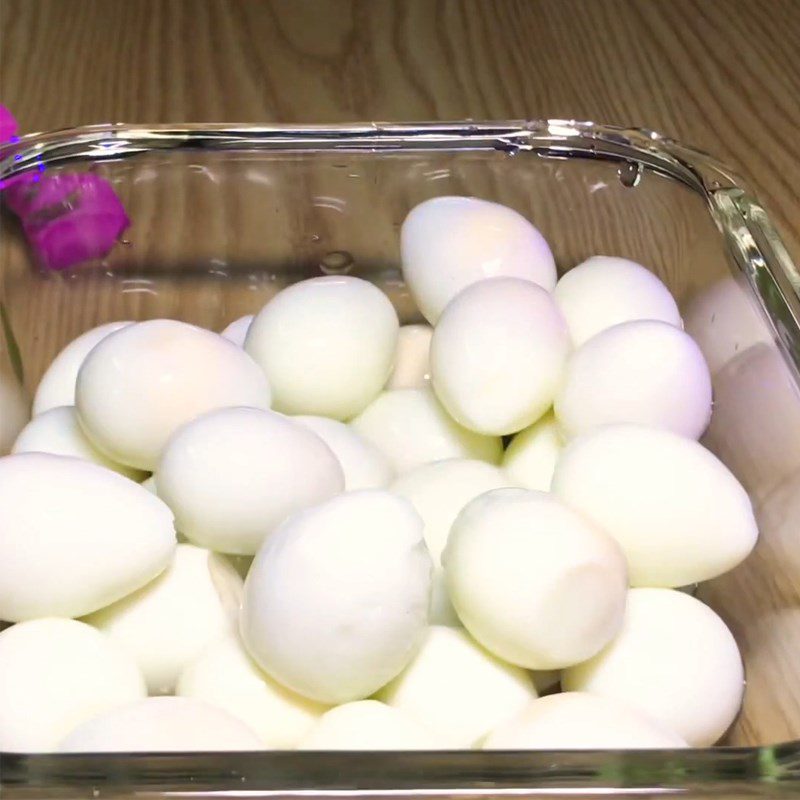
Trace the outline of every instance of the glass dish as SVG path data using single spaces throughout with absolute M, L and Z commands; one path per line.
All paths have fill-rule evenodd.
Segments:
M 180 127 L 98 126 L 24 137 L 0 150 L 0 180 L 25 174 L 61 175 L 90 172 L 109 180 L 132 223 L 105 257 L 56 271 L 36 261 L 12 215 L 4 213 L 0 259 L 2 347 L 0 415 L 12 415 L 21 393 L 29 397 L 49 360 L 70 340 L 86 329 L 111 320 L 174 317 L 220 331 L 231 320 L 255 310 L 285 284 L 310 276 L 346 272 L 372 280 L 388 293 L 405 323 L 419 319 L 399 273 L 398 229 L 409 208 L 427 197 L 467 193 L 507 204 L 534 221 L 550 242 L 562 272 L 597 252 L 624 256 L 646 264 L 665 281 L 679 301 L 688 331 L 698 339 L 714 374 L 715 415 L 703 442 L 729 465 L 748 489 L 757 510 L 762 534 L 755 552 L 740 569 L 698 588 L 698 594 L 729 622 L 743 651 L 749 684 L 742 713 L 721 747 L 693 751 L 351 753 L 307 753 L 104 755 L 0 755 L 3 798 L 108 798 L 328 796 L 645 797 L 667 794 L 686 798 L 800 796 L 800 277 L 763 210 L 733 173 L 705 155 L 647 131 L 567 121 L 286 127 L 196 125 Z

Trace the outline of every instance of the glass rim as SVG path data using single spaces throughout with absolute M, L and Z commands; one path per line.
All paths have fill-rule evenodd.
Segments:
M 700 749 L 504 751 L 274 751 L 196 753 L 22 754 L 0 753 L 0 786 L 14 798 L 13 789 L 52 791 L 55 795 L 87 787 L 136 795 L 146 792 L 236 793 L 299 794 L 390 794 L 404 796 L 468 794 L 490 796 L 564 792 L 574 794 L 581 790 L 620 789 L 629 794 L 658 790 L 672 793 L 689 790 L 708 796 L 750 787 L 799 790 L 800 786 L 800 741 L 772 746 L 744 748 L 717 747 Z
M 317 149 L 356 152 L 378 152 L 410 150 L 495 150 L 514 155 L 530 150 L 553 158 L 574 156 L 579 149 L 584 156 L 625 161 L 635 154 L 643 165 L 670 175 L 697 189 L 745 188 L 739 175 L 709 154 L 647 128 L 606 125 L 586 120 L 543 119 L 539 120 L 376 122 L 325 124 L 186 123 L 149 125 L 145 124 L 105 123 L 27 134 L 0 146 L 0 181 L 32 169 L 76 159 L 109 160 L 157 150 L 275 150 L 284 151 Z

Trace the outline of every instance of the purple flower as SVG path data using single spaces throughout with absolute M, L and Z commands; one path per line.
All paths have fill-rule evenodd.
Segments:
M 0 105 L 0 144 L 10 141 L 16 135 L 18 127 L 17 121 L 8 109 L 4 106 Z
M 11 179 L 3 187 L 3 198 L 8 208 L 19 217 L 24 232 L 40 264 L 47 269 L 62 270 L 87 261 L 105 257 L 131 222 L 121 202 L 108 181 L 92 173 L 65 173 L 49 175 L 28 172 Z M 17 122 L 6 107 L 0 106 L 0 143 L 12 140 L 17 130 Z
M 25 233 L 41 264 L 49 269 L 61 270 L 80 263 L 106 256 L 130 222 L 121 202 L 111 186 L 105 179 L 91 173 L 67 174 L 43 176 L 39 183 L 18 189 L 19 196 L 25 194 L 20 216 Z

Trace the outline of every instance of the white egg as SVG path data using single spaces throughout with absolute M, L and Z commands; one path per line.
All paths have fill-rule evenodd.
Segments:
M 751 497 L 757 502 L 770 496 L 794 476 L 800 475 L 800 386 L 785 357 L 775 344 L 754 344 L 739 356 L 730 360 L 714 375 L 714 414 L 703 439 L 705 446 L 715 453 L 746 487 Z
M 541 233 L 519 213 L 503 205 L 472 197 L 444 196 L 428 200 L 414 207 L 404 220 L 401 230 L 401 255 L 403 276 L 421 312 L 432 324 L 436 324 L 445 306 L 463 289 L 486 278 L 509 276 L 530 281 L 551 292 L 556 284 L 556 266 L 551 250 Z
M 450 598 L 465 627 L 478 642 L 508 662 L 536 670 L 558 669 L 590 658 L 611 640 L 622 624 L 627 585 L 625 558 L 614 540 L 548 494 L 521 489 L 498 489 L 480 496 L 465 507 L 453 524 L 442 560 Z
M 710 746 L 719 740 L 731 724 L 739 711 L 744 691 L 744 675 L 742 662 L 735 640 L 723 621 L 707 606 L 685 593 L 665 589 L 642 588 L 629 591 L 623 628 L 615 639 L 593 658 L 562 672 L 562 686 L 567 691 L 584 691 L 613 698 L 625 703 L 673 730 L 692 746 Z
M 18 621 L 45 616 L 75 617 L 90 613 L 131 593 L 157 576 L 168 564 L 176 545 L 172 515 L 166 505 L 139 485 L 111 471 L 79 459 L 40 453 L 26 453 L 0 458 L 0 619 Z
M 670 292 L 657 276 L 641 265 L 628 259 L 606 256 L 594 256 L 571 269 L 560 278 L 554 292 L 554 297 L 567 322 L 574 346 L 578 347 L 603 330 L 617 324 L 634 320 L 659 320 L 681 328 L 682 322 L 677 305 Z
M 397 315 L 388 297 L 372 284 L 358 278 L 346 276 L 327 276 L 303 281 L 285 289 L 272 298 L 256 316 L 246 338 L 245 349 L 264 369 L 272 386 L 275 409 L 288 414 L 318 415 L 346 420 L 359 413 L 378 395 L 390 375 L 397 345 L 399 325 Z
M 437 749 L 440 744 L 432 733 L 400 711 L 375 700 L 363 700 L 343 704 L 326 712 L 314 728 L 300 743 L 298 749 L 308 751 L 329 751 L 428 750 Z
M 444 310 L 434 332 L 431 344 L 431 380 L 438 399 L 453 418 L 466 428 L 487 435 L 503 435 L 517 432 L 532 424 L 544 414 L 552 404 L 562 376 L 570 349 L 569 334 L 565 323 L 550 294 L 531 282 L 516 278 L 495 278 L 477 283 L 462 291 Z
M 243 348 L 247 333 L 255 316 L 251 314 L 239 318 L 232 322 L 225 328 L 221 331 L 220 335 L 239 346 Z
M 434 329 L 428 325 L 416 324 L 400 326 L 396 357 L 392 373 L 385 387 L 389 389 L 414 388 L 423 388 L 428 385 L 430 378 L 430 344 Z
M 224 710 L 245 723 L 259 736 L 264 747 L 272 749 L 294 749 L 328 708 L 290 691 L 265 674 L 248 655 L 236 635 L 229 635 L 211 644 L 191 663 L 183 670 L 177 683 L 176 694 L 201 700 Z
M 435 566 L 432 591 L 430 621 L 437 624 L 460 625 L 448 597 L 441 568 L 441 557 L 453 522 L 463 507 L 471 500 L 487 491 L 512 485 L 507 476 L 497 467 L 482 461 L 466 459 L 449 459 L 420 466 L 404 474 L 390 486 L 392 492 L 408 499 L 423 519 L 425 541 Z
M 344 476 L 338 460 L 321 438 L 302 425 L 275 412 L 251 408 L 227 408 L 210 412 L 183 426 L 168 442 L 159 464 L 156 479 L 158 494 L 174 512 L 178 530 L 194 543 L 213 550 L 242 555 L 255 554 L 261 544 L 283 520 L 295 511 L 330 498 L 344 490 Z
M 775 336 L 758 305 L 758 301 L 742 275 L 739 280 L 729 276 L 710 285 L 689 299 L 685 306 L 685 329 L 697 342 L 711 371 L 715 375 L 731 361 L 752 347 L 759 345 L 774 347 Z
M 108 458 L 93 446 L 80 427 L 74 407 L 70 406 L 63 406 L 49 409 L 35 416 L 19 434 L 12 449 L 12 453 L 38 452 L 81 458 L 117 472 L 135 481 L 143 480 L 148 473 L 117 463 Z
M 55 618 L 43 618 L 13 625 L 0 633 L 0 752 L 52 752 L 73 727 L 101 712 L 145 697 L 146 691 L 143 679 L 135 663 L 113 643 L 93 628 L 78 621 Z
M 42 377 L 33 399 L 33 415 L 39 414 L 51 408 L 75 405 L 75 391 L 78 372 L 88 354 L 96 345 L 110 334 L 132 324 L 130 321 L 119 321 L 104 324 L 83 333 L 67 345 L 52 361 Z
M 568 505 L 616 539 L 625 553 L 632 586 L 679 587 L 714 578 L 738 565 L 753 549 L 759 532 L 749 496 L 733 475 L 717 458 L 698 443 L 667 431 L 627 424 L 600 427 L 573 440 L 559 456 L 551 490 Z
M 502 721 L 517 713 L 536 697 L 536 691 L 530 675 L 524 670 L 504 662 L 479 646 L 463 630 L 444 626 L 431 626 L 421 648 L 409 665 L 399 676 L 378 693 L 378 698 L 407 714 L 434 732 L 448 749 L 469 748 L 476 746 L 485 735 Z
M 353 427 L 339 421 L 323 417 L 309 416 L 297 416 L 292 419 L 318 435 L 328 446 L 337 458 L 343 470 L 345 491 L 370 488 L 382 488 L 388 485 L 394 477 L 394 470 L 388 458 L 372 443 L 356 431 Z
M 390 488 L 392 492 L 408 499 L 423 519 L 425 540 L 435 564 L 441 564 L 441 555 L 447 542 L 451 527 L 458 514 L 469 501 L 482 494 L 491 490 L 510 486 L 508 479 L 499 468 L 486 462 L 469 459 L 449 459 L 422 465 L 406 473 L 393 482 Z
M 200 654 L 207 645 L 227 633 L 235 630 L 242 598 L 242 580 L 231 564 L 224 557 L 188 544 L 179 544 L 169 565 L 157 578 L 136 592 L 83 619 L 106 634 L 132 656 L 141 669 L 147 683 L 149 694 L 171 694 L 183 668 Z
M 556 396 L 554 407 L 559 427 L 566 437 L 573 437 L 605 424 L 628 422 L 660 428 L 697 440 L 710 422 L 712 407 L 712 385 L 709 370 L 696 343 L 680 329 L 660 321 L 638 320 L 612 326 L 593 337 L 574 352 L 568 362 L 563 382 Z
M 198 700 L 182 697 L 150 697 L 144 700 L 103 713 L 75 727 L 62 741 L 59 749 L 63 752 L 84 752 L 89 753 L 118 752 L 122 753 L 145 752 L 259 750 L 263 748 L 256 734 L 242 722 L 222 709 Z
M 270 389 L 264 373 L 243 350 L 217 334 L 175 320 L 151 320 L 126 327 L 106 337 L 87 356 L 78 375 L 75 403 L 81 425 L 92 442 L 114 460 L 146 470 L 153 470 L 168 439 L 179 426 L 212 409 L 234 406 L 270 407 Z
M 246 580 L 241 622 L 242 639 L 251 655 L 273 678 L 302 695 L 326 703 L 340 703 L 366 698 L 398 674 L 409 662 L 420 644 L 427 622 L 432 566 L 422 535 L 422 521 L 407 501 L 380 489 L 345 493 L 327 502 L 293 515 L 270 537 L 258 553 Z
M 685 748 L 687 743 L 669 728 L 615 699 L 582 692 L 566 692 L 537 699 L 528 704 L 519 714 L 499 725 L 485 740 L 483 749 L 504 750 L 638 749 Z
M 20 432 L 31 418 L 30 405 L 24 390 L 13 375 L 0 370 L 0 456 L 8 454 Z
M 563 445 L 553 413 L 548 413 L 532 425 L 515 435 L 505 451 L 502 463 L 502 467 L 513 484 L 525 488 L 538 491 L 549 491 L 555 466 Z
M 502 455 L 502 443 L 499 437 L 481 435 L 463 428 L 448 415 L 430 389 L 398 389 L 384 392 L 350 423 L 355 430 L 378 447 L 389 459 L 398 475 L 423 464 L 450 458 L 473 458 L 497 464 Z

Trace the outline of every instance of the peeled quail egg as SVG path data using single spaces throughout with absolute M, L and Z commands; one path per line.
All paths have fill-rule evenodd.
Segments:
M 758 306 L 758 301 L 749 290 L 745 276 L 741 276 L 737 279 L 728 276 L 706 287 L 687 301 L 685 307 L 685 328 L 698 344 L 714 376 L 732 360 L 739 357 L 751 348 L 762 345 L 773 348 L 775 336 Z
M 703 439 L 704 444 L 716 454 L 747 488 L 749 495 L 757 502 L 773 496 L 780 486 L 786 486 L 793 476 L 800 476 L 800 395 L 797 382 L 784 356 L 775 344 L 754 344 L 724 365 L 714 377 L 714 414 Z
M 402 673 L 378 693 L 378 698 L 412 717 L 437 734 L 445 746 L 452 749 L 473 747 L 500 722 L 517 713 L 536 697 L 536 691 L 530 676 L 525 670 L 505 663 L 475 643 L 462 629 L 433 625 L 428 630 L 420 650 Z
M 326 712 L 312 730 L 300 743 L 298 749 L 309 751 L 330 751 L 427 750 L 436 749 L 439 743 L 434 735 L 403 712 L 375 700 L 363 700 L 343 704 Z
M 606 256 L 593 256 L 567 272 L 559 280 L 554 291 L 554 297 L 568 324 L 574 346 L 578 347 L 603 330 L 619 323 L 635 320 L 659 320 L 681 328 L 682 324 L 677 304 L 668 289 L 655 274 L 636 262 L 622 258 Z
M 126 596 L 156 577 L 168 565 L 176 544 L 172 515 L 165 504 L 139 485 L 111 471 L 79 459 L 40 453 L 25 453 L 0 458 L 0 619 L 17 621 L 46 616 L 75 617 L 87 614 Z
M 78 375 L 75 403 L 81 425 L 93 444 L 116 461 L 142 469 L 153 470 L 170 435 L 183 424 L 212 409 L 235 406 L 270 407 L 270 388 L 264 373 L 243 350 L 217 334 L 175 320 L 151 320 L 126 327 L 107 336 L 87 356 Z
M 144 700 L 103 713 L 76 726 L 62 741 L 59 749 L 63 752 L 120 752 L 124 753 L 141 752 L 254 750 L 263 749 L 257 735 L 240 720 L 221 709 L 198 700 L 182 697 L 150 697 Z
M 519 713 L 496 727 L 484 741 L 483 749 L 506 750 L 620 749 L 685 748 L 687 743 L 670 729 L 616 699 L 582 692 L 565 692 L 533 700 Z
M 366 698 L 398 674 L 412 658 L 421 641 L 427 621 L 432 565 L 422 535 L 422 522 L 408 501 L 382 490 L 363 490 L 344 494 L 290 517 L 267 541 L 257 555 L 247 576 L 241 622 L 242 639 L 253 658 L 275 679 L 296 692 L 323 703 L 340 703 Z
M 548 413 L 532 425 L 515 435 L 505 451 L 502 463 L 503 469 L 513 484 L 525 488 L 538 491 L 549 491 L 556 463 L 563 446 L 554 414 Z
M 453 418 L 466 428 L 487 435 L 502 435 L 518 432 L 540 418 L 551 407 L 562 377 L 570 347 L 567 327 L 550 294 L 535 284 L 518 278 L 494 278 L 476 283 L 465 289 L 448 304 L 438 321 L 431 343 L 431 380 L 438 399 Z
M 52 361 L 42 377 L 34 397 L 32 410 L 34 415 L 41 413 L 51 408 L 66 406 L 74 406 L 76 382 L 79 370 L 89 352 L 101 341 L 112 333 L 133 324 L 129 321 L 119 321 L 104 324 L 85 332 L 68 344 Z
M 253 320 L 245 342 L 245 349 L 264 369 L 272 387 L 275 409 L 286 414 L 320 415 L 346 421 L 360 412 L 380 393 L 390 374 L 397 344 L 399 324 L 396 312 L 387 296 L 369 282 L 351 276 L 327 276 L 299 282 L 285 289 L 272 298 Z
M 387 457 L 378 448 L 349 425 L 329 418 L 310 416 L 299 416 L 291 418 L 315 433 L 326 443 L 338 460 L 344 473 L 345 491 L 369 488 L 383 488 L 391 482 L 394 476 L 394 471 Z
M 449 600 L 441 568 L 441 557 L 453 522 L 463 507 L 471 500 L 487 491 L 512 485 L 505 474 L 495 466 L 482 461 L 467 459 L 448 459 L 419 466 L 398 478 L 390 487 L 392 492 L 408 499 L 423 519 L 425 541 L 435 566 L 433 581 L 431 608 L 431 623 L 460 625 Z
M 80 458 L 110 469 L 136 481 L 144 479 L 147 473 L 116 463 L 97 450 L 87 438 L 80 427 L 74 407 L 64 406 L 46 410 L 33 418 L 19 434 L 12 449 L 12 453 L 39 452 Z
M 201 700 L 223 709 L 241 720 L 257 733 L 265 747 L 277 749 L 293 749 L 309 731 L 328 707 L 309 700 L 285 688 L 260 670 L 244 649 L 237 635 L 228 635 L 211 644 L 182 671 L 176 687 L 176 694 Z
M 679 587 L 714 578 L 738 565 L 753 549 L 759 532 L 749 497 L 732 473 L 711 453 L 696 442 L 668 431 L 628 424 L 602 426 L 572 440 L 563 451 L 556 466 L 552 486 L 555 496 L 617 540 L 627 557 L 631 586 Z
M 556 669 L 583 661 L 599 651 L 614 637 L 622 623 L 627 586 L 626 564 L 621 551 L 613 539 L 548 494 L 521 489 L 498 489 L 479 496 L 465 507 L 454 522 L 442 559 L 449 596 L 466 629 L 484 646 L 499 657 L 519 666 L 540 670 Z
M 712 409 L 712 388 L 709 370 L 698 347 L 692 339 L 680 329 L 660 321 L 640 320 L 615 325 L 597 334 L 576 350 L 568 361 L 563 381 L 555 400 L 555 412 L 560 428 L 568 438 L 605 424 L 628 422 L 660 428 L 697 440 L 708 426 Z
M 386 386 L 387 389 L 413 388 L 423 388 L 428 385 L 430 378 L 430 364 L 429 354 L 433 328 L 427 325 L 413 324 L 400 327 L 396 357 L 392 373 Z
M 106 634 L 133 657 L 141 669 L 151 694 L 171 694 L 181 670 L 211 642 L 235 628 L 241 603 L 242 580 L 231 564 L 221 556 L 188 544 L 179 544 L 167 569 L 144 588 L 83 619 Z
M 226 553 L 252 555 L 279 524 L 293 512 L 332 497 L 344 489 L 344 478 L 341 466 L 333 453 L 320 437 L 302 425 L 275 412 L 251 408 L 228 408 L 209 412 L 183 426 L 167 443 L 157 469 L 156 482 L 158 494 L 174 512 L 178 530 L 193 543 Z
M 503 205 L 472 197 L 446 196 L 433 198 L 417 205 L 406 217 L 401 228 L 401 255 L 403 276 L 422 313 L 432 324 L 436 324 L 441 313 L 450 300 L 468 286 L 487 278 L 507 276 L 525 279 L 552 291 L 556 283 L 556 268 L 552 253 L 542 234 L 519 213 Z
M 666 589 L 640 588 L 629 591 L 623 627 L 615 639 L 590 660 L 562 672 L 562 685 L 566 691 L 584 691 L 618 700 L 640 711 L 678 734 L 691 746 L 709 746 L 718 741 L 733 721 L 740 707 L 744 689 L 744 676 L 742 662 L 735 640 L 723 621 L 706 605 L 685 593 Z
M 398 389 L 384 392 L 350 423 L 355 430 L 374 444 L 388 457 L 398 475 L 423 464 L 449 458 L 473 458 L 497 464 L 502 455 L 502 443 L 499 437 L 481 435 L 465 429 L 449 417 L 430 389 Z
M 42 618 L 13 625 L 0 633 L 0 750 L 7 752 L 52 752 L 74 726 L 99 713 L 145 697 L 146 691 L 144 681 L 135 663 L 119 647 L 93 628 L 79 621 L 57 618 Z

